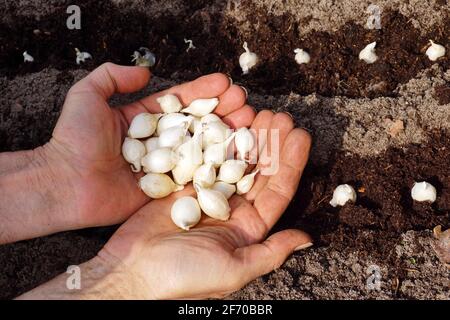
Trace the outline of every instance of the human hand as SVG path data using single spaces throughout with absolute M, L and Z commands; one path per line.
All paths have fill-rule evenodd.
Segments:
M 123 221 L 150 200 L 138 187 L 137 180 L 143 174 L 133 174 L 121 154 L 121 147 L 131 121 L 136 114 L 144 112 L 160 113 L 156 98 L 169 92 L 178 95 L 183 103 L 187 104 L 198 98 L 219 97 L 220 103 L 216 112 L 238 125 L 241 117 L 254 117 L 254 111 L 245 104 L 245 92 L 239 86 L 231 85 L 229 78 L 222 74 L 212 74 L 152 95 L 141 100 L 118 108 L 111 108 L 107 100 L 115 93 L 127 93 L 136 91 L 144 87 L 149 82 L 150 74 L 148 68 L 119 66 L 106 62 L 72 87 L 68 94 L 60 117 L 54 130 L 51 141 L 44 147 L 42 153 L 48 162 L 53 163 L 53 175 L 60 184 L 56 189 L 61 194 L 57 197 L 66 202 L 64 215 L 51 220 L 57 231 L 95 226 L 116 224 Z
M 264 241 L 268 233 L 285 210 L 295 193 L 309 154 L 311 136 L 302 129 L 294 129 L 292 119 L 286 114 L 274 114 L 269 111 L 261 111 L 251 125 L 257 132 L 261 129 L 279 129 L 280 161 L 278 172 L 272 176 L 258 175 L 251 191 L 243 196 L 235 195 L 230 199 L 231 217 L 229 221 L 224 222 L 203 216 L 201 222 L 188 232 L 178 229 L 170 219 L 171 206 L 178 197 L 195 194 L 192 185 L 163 199 L 152 201 L 135 214 L 116 232 L 96 258 L 106 270 L 120 276 L 118 281 L 114 281 L 117 295 L 105 296 L 111 298 L 175 299 L 223 297 L 240 288 L 250 281 L 279 267 L 294 250 L 304 248 L 311 245 L 311 238 L 300 230 L 286 230 L 274 234 Z M 270 151 L 271 139 L 267 139 L 268 147 Z M 259 141 L 259 147 L 266 142 Z M 245 122 L 245 117 L 240 118 Z

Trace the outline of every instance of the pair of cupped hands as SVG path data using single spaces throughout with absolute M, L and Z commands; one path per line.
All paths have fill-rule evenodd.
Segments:
M 293 119 L 287 114 L 264 110 L 258 113 L 246 103 L 246 92 L 222 73 L 211 74 L 151 95 L 133 103 L 112 109 L 107 101 L 114 93 L 132 93 L 148 85 L 150 74 L 148 68 L 119 66 L 111 63 L 105 63 L 76 84 L 69 91 L 51 140 L 39 151 L 52 166 L 53 177 L 58 177 L 58 189 L 62 184 L 61 198 L 67 209 L 62 212 L 64 223 L 47 232 L 111 225 L 124 222 L 94 259 L 89 263 L 85 272 L 90 275 L 94 269 L 102 269 L 100 278 L 89 284 L 90 292 L 85 292 L 84 298 L 124 298 L 163 299 L 223 297 L 240 288 L 252 280 L 279 267 L 292 252 L 311 246 L 311 237 L 298 229 L 285 230 L 271 235 L 266 239 L 270 230 L 281 216 L 295 194 L 309 154 L 311 138 L 305 130 L 294 128 Z M 121 154 L 121 147 L 132 118 L 142 112 L 159 113 L 160 109 L 156 99 L 168 93 L 175 94 L 185 106 L 195 99 L 218 97 L 220 102 L 214 112 L 233 128 L 249 127 L 257 131 L 261 129 L 277 129 L 279 133 L 279 170 L 272 176 L 257 175 L 252 191 L 242 196 L 234 195 L 230 200 L 231 218 L 225 222 L 214 220 L 204 215 L 196 227 L 187 232 L 176 227 L 170 219 L 171 206 L 178 197 L 196 194 L 191 185 L 163 199 L 151 200 L 139 189 L 137 182 L 142 175 L 133 173 Z M 114 287 L 108 294 L 99 282 L 110 277 Z M 271 139 L 259 139 L 258 148 Z

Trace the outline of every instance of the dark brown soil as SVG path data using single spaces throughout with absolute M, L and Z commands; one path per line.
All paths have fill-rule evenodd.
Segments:
M 0 263 L 2 270 L 0 274 L 0 299 L 11 299 L 51 279 L 59 274 L 66 272 L 69 265 L 75 265 L 80 264 L 92 258 L 102 247 L 112 234 L 116 227 L 111 227 L 107 228 L 101 228 L 89 229 L 71 232 L 66 232 L 47 237 L 39 238 L 28 241 L 24 241 L 7 245 L 0 246 Z
M 133 51 L 142 46 L 147 46 L 156 54 L 157 63 L 153 70 L 155 74 L 166 78 L 176 76 L 189 79 L 208 73 L 219 71 L 227 73 L 250 89 L 267 94 L 276 94 L 294 92 L 302 94 L 318 93 L 325 96 L 341 95 L 355 97 L 394 96 L 397 84 L 405 82 L 415 76 L 417 72 L 431 65 L 424 52 L 430 38 L 448 47 L 450 37 L 449 20 L 431 34 L 424 36 L 408 22 L 407 18 L 396 12 L 383 13 L 382 30 L 368 30 L 350 21 L 336 33 L 312 32 L 302 39 L 298 38 L 299 24 L 287 15 L 277 16 L 269 15 L 261 9 L 252 8 L 254 13 L 249 20 L 252 26 L 261 26 L 246 36 L 240 34 L 234 22 L 222 16 L 220 10 L 206 11 L 208 1 L 196 1 L 180 16 L 166 15 L 154 18 L 111 5 L 109 1 L 78 1 L 83 13 L 82 30 L 68 31 L 65 25 L 67 15 L 65 11 L 66 5 L 61 4 L 61 9 L 48 16 L 42 17 L 37 21 L 32 19 L 22 19 L 12 22 L 5 20 L 0 26 L 0 73 L 10 76 L 18 74 L 37 71 L 49 66 L 64 69 L 76 68 L 74 47 L 91 53 L 95 58 L 84 67 L 91 68 L 106 60 L 122 64 L 130 64 L 130 57 Z M 260 65 L 247 76 L 243 76 L 237 62 L 244 40 L 248 42 L 250 49 L 258 53 L 261 59 Z M 358 52 L 372 41 L 377 41 L 377 53 L 380 60 L 370 66 L 358 59 Z M 295 63 L 293 50 L 298 47 L 306 49 L 312 56 L 312 63 L 299 66 Z M 35 57 L 35 64 L 24 64 L 21 53 L 26 50 Z M 188 52 L 184 38 L 191 38 L 197 48 Z M 448 55 L 437 62 L 446 67 L 450 66 Z M 241 5 L 245 7 L 251 5 L 244 0 Z
M 392 148 L 380 156 L 367 159 L 356 156 L 347 156 L 343 153 L 337 154 L 327 167 L 310 167 L 306 170 L 297 196 L 279 224 L 282 229 L 292 225 L 293 220 L 298 227 L 311 233 L 316 238 L 316 244 L 331 247 L 343 252 L 356 252 L 361 257 L 369 257 L 381 264 L 387 264 L 395 272 L 401 272 L 401 267 L 396 260 L 390 261 L 391 254 L 399 240 L 399 235 L 408 230 L 422 230 L 431 229 L 437 225 L 449 226 L 450 220 L 450 134 L 443 132 L 433 132 L 427 145 L 412 145 L 405 149 Z M 334 208 L 329 205 L 334 187 L 347 182 L 356 188 L 358 196 L 356 204 L 349 204 L 341 208 Z M 413 202 L 409 192 L 415 181 L 425 181 L 433 184 L 438 190 L 438 199 L 434 204 Z
M 450 85 L 448 84 L 444 85 L 441 85 L 435 88 L 435 92 L 434 95 L 435 97 L 438 101 L 440 105 L 449 104 L 450 102 Z

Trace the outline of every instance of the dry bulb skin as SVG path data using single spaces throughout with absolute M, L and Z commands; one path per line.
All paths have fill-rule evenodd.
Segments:
M 371 64 L 375 62 L 378 58 L 375 52 L 376 42 L 373 42 L 369 44 L 359 53 L 359 59 L 364 61 L 369 64 Z
M 340 206 L 344 206 L 347 202 L 356 202 L 357 195 L 353 187 L 347 184 L 342 184 L 344 185 L 340 185 L 334 190 L 332 200 L 330 201 L 330 205 L 334 207 Z
M 156 99 L 163 113 L 159 114 L 143 113 L 136 115 L 132 120 L 122 147 L 122 154 L 126 161 L 130 163 L 133 172 L 144 171 L 145 175 L 139 179 L 139 188 L 151 199 L 160 199 L 180 190 L 189 183 L 193 184 L 198 197 L 183 197 L 175 201 L 171 209 L 171 218 L 176 226 L 187 231 L 200 222 L 202 211 L 211 218 L 223 221 L 230 219 L 231 210 L 228 201 L 234 194 L 242 195 L 250 191 L 254 183 L 258 170 L 244 176 L 248 165 L 244 158 L 255 146 L 256 140 L 252 132 L 245 127 L 239 128 L 234 132 L 220 117 L 212 113 L 219 103 L 219 98 L 201 99 L 193 100 L 186 108 L 175 95 L 167 94 Z M 238 154 L 242 159 L 231 159 L 232 154 L 230 144 L 235 141 Z

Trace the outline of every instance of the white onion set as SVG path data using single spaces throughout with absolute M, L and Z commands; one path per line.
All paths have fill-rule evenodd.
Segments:
M 437 191 L 435 187 L 431 184 L 425 181 L 420 182 L 415 182 L 411 190 L 411 197 L 414 201 L 421 202 L 427 202 L 431 204 L 436 201 L 437 197 Z M 343 184 L 336 187 L 333 193 L 331 201 L 329 202 L 331 206 L 335 207 L 340 206 L 345 206 L 348 202 L 355 203 L 357 199 L 357 195 L 355 189 L 351 186 L 347 184 Z M 239 182 L 237 186 L 238 188 L 237 192 L 239 195 Z
M 158 114 L 142 113 L 135 116 L 131 123 L 122 148 L 123 157 L 130 165 L 133 172 L 143 171 L 146 175 L 140 178 L 138 185 L 147 196 L 154 199 L 164 198 L 172 193 L 183 189 L 186 184 L 192 182 L 198 198 L 183 197 L 176 200 L 171 209 L 171 217 L 175 225 L 184 230 L 188 230 L 196 225 L 201 219 L 201 212 L 214 219 L 225 221 L 229 219 L 231 210 L 228 201 L 235 193 L 241 195 L 250 191 L 253 185 L 255 176 L 258 171 L 245 175 L 248 164 L 244 159 L 246 154 L 252 150 L 255 145 L 255 138 L 247 128 L 240 128 L 235 132 L 216 115 L 212 113 L 219 103 L 219 98 L 193 100 L 186 108 L 174 94 L 167 94 L 156 99 L 164 113 Z M 230 159 L 228 150 L 234 140 L 240 159 Z

